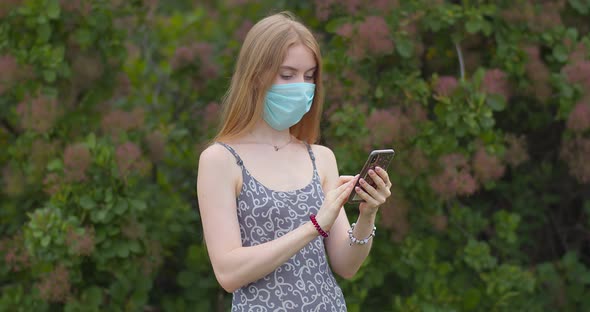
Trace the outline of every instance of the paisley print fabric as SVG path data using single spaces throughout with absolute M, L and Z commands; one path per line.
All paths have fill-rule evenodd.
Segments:
M 343 294 L 334 277 L 327 260 L 323 238 L 318 236 L 285 263 L 268 275 L 233 292 L 232 312 L 308 311 L 321 312 L 325 311 L 336 312 L 347 311 Z M 247 170 L 238 154 L 228 145 L 218 142 L 229 150 L 235 157 L 242 170 L 243 182 L 241 191 L 237 198 L 237 210 L 243 246 L 252 246 L 268 242 L 280 237 L 308 222 L 310 213 L 316 214 L 324 199 L 324 195 L 315 163 L 315 158 L 310 146 L 306 145 L 313 164 L 313 177 L 310 183 L 301 189 L 285 192 L 271 190 L 255 179 Z

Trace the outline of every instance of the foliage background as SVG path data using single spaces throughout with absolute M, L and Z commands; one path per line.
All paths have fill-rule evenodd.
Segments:
M 590 152 L 590 2 L 582 0 L 510 1 L 466 0 L 462 1 L 326 0 L 291 1 L 86 0 L 7 0 L 0 2 L 0 311 L 228 311 L 231 297 L 216 284 L 203 243 L 196 199 L 195 182 L 198 154 L 215 132 L 221 96 L 226 88 L 241 41 L 254 22 L 271 13 L 289 9 L 315 32 L 324 52 L 327 90 L 321 143 L 335 150 L 342 174 L 354 174 L 372 147 L 392 146 L 398 151 L 390 173 L 394 181 L 394 196 L 380 211 L 378 233 L 371 255 L 354 280 L 340 280 L 350 311 L 590 311 L 590 164 L 585 158 Z M 352 222 L 356 208 L 346 207 Z

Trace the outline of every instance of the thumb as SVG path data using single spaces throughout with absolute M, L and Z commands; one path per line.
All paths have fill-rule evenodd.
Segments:
M 345 184 L 353 180 L 356 180 L 359 176 L 358 174 L 354 176 L 348 175 L 342 175 L 339 177 L 338 184 L 339 185 Z

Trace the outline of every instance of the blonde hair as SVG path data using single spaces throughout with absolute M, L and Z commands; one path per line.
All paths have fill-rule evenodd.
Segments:
M 319 125 L 322 112 L 323 100 L 323 93 L 320 48 L 312 33 L 289 12 L 282 12 L 264 18 L 254 25 L 248 33 L 240 51 L 230 85 L 222 101 L 223 109 L 221 124 L 221 129 L 213 141 L 222 141 L 232 139 L 240 136 L 251 130 L 258 121 L 263 117 L 264 103 L 267 91 L 273 83 L 290 46 L 300 43 L 310 49 L 314 55 L 317 67 L 314 74 L 315 94 L 310 111 L 296 124 L 290 128 L 290 132 L 298 139 L 310 143 L 315 143 L 319 137 Z

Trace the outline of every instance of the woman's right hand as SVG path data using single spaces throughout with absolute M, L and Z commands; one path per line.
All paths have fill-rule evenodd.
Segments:
M 353 190 L 359 175 L 354 176 L 339 176 L 338 186 L 330 191 L 325 196 L 324 201 L 317 214 L 316 219 L 321 228 L 325 231 L 328 232 L 338 216 L 341 209 L 347 200 L 350 194 Z

